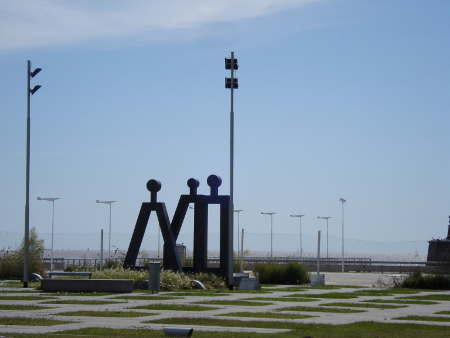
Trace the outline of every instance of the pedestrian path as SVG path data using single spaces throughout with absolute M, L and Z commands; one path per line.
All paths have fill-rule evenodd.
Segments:
M 195 317 L 221 319 L 233 319 L 259 321 L 284 320 L 282 319 L 254 318 L 238 318 L 230 316 L 216 316 L 240 312 L 302 314 L 313 317 L 302 319 L 288 319 L 289 322 L 303 323 L 346 324 L 363 321 L 398 323 L 411 323 L 411 321 L 394 319 L 403 316 L 433 316 L 448 317 L 449 322 L 413 322 L 429 325 L 437 325 L 450 326 L 450 316 L 435 315 L 439 311 L 446 311 L 450 310 L 450 291 L 441 291 L 437 292 L 425 291 L 413 295 L 397 294 L 378 296 L 361 294 L 361 290 L 382 290 L 374 287 L 388 282 L 395 276 L 378 274 L 353 274 L 325 273 L 325 283 L 337 287 L 332 289 L 314 288 L 307 288 L 303 290 L 289 291 L 288 287 L 279 287 L 263 288 L 269 292 L 263 293 L 240 292 L 236 293 L 225 292 L 219 296 L 207 297 L 197 294 L 184 296 L 179 299 L 160 300 L 160 296 L 168 296 L 173 293 L 162 292 L 158 294 L 140 293 L 126 294 L 134 298 L 125 300 L 116 297 L 121 295 L 104 295 L 92 296 L 49 294 L 60 300 L 111 301 L 111 304 L 88 305 L 84 304 L 45 304 L 45 300 L 9 300 L 4 296 L 20 296 L 41 295 L 39 291 L 23 293 L 23 288 L 0 287 L 0 305 L 9 304 L 38 305 L 43 307 L 38 310 L 0 310 L 0 317 L 50 318 L 56 320 L 72 321 L 72 323 L 47 326 L 28 326 L 0 325 L 0 334 L 7 337 L 7 333 L 54 333 L 60 331 L 92 327 L 121 328 L 143 328 L 162 331 L 164 327 L 175 325 L 144 322 L 175 317 Z M 338 313 L 306 311 L 277 311 L 283 308 L 301 306 L 316 308 L 329 308 L 322 304 L 337 302 L 343 303 L 362 304 L 366 301 L 381 298 L 388 301 L 407 296 L 430 295 L 447 295 L 449 301 L 439 301 L 434 305 L 411 304 L 402 304 L 406 307 L 393 309 L 363 308 L 364 312 L 354 313 Z M 130 309 L 136 306 L 155 304 L 193 305 L 206 300 L 227 301 L 231 304 L 209 305 L 201 305 L 211 309 L 204 311 L 144 310 Z M 78 310 L 101 311 L 131 311 L 148 313 L 148 316 L 131 318 L 107 317 L 61 316 L 62 312 L 73 312 Z M 269 329 L 221 326 L 191 326 L 194 330 L 274 333 L 286 331 L 282 329 Z M 267 305 L 251 306 L 234 305 L 232 301 L 257 297 L 261 300 L 249 300 L 253 302 L 267 301 Z M 357 296 L 348 299 L 332 298 L 323 298 L 325 293 L 347 293 L 359 292 Z M 315 295 L 311 301 L 281 301 L 292 294 L 303 295 Z M 353 281 L 352 286 L 340 287 L 343 279 Z M 140 294 L 142 299 L 133 299 Z M 340 306 L 334 306 L 331 308 L 347 308 Z M 34 291 L 30 288 L 26 291 Z

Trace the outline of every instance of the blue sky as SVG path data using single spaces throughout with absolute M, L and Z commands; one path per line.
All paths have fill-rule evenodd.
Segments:
M 44 70 L 31 81 L 42 86 L 31 100 L 31 157 L 30 224 L 42 232 L 50 233 L 51 203 L 36 200 L 36 196 L 61 198 L 55 205 L 55 232 L 97 233 L 108 224 L 108 206 L 96 204 L 94 200 L 113 200 L 112 232 L 131 234 L 141 203 L 150 199 L 145 183 L 152 178 L 162 182 L 158 200 L 166 203 L 171 218 L 180 194 L 188 194 L 187 180 L 192 177 L 200 180 L 199 193 L 208 194 L 206 178 L 213 173 L 223 178 L 221 194 L 229 193 L 229 128 L 230 92 L 224 88 L 224 60 L 233 50 L 239 62 L 239 89 L 235 91 L 235 209 L 243 209 L 239 222 L 246 232 L 270 233 L 270 219 L 260 212 L 274 212 L 274 233 L 298 234 L 298 219 L 290 218 L 289 214 L 305 214 L 302 224 L 305 235 L 326 230 L 326 222 L 316 216 L 330 216 L 330 236 L 341 235 L 341 197 L 345 197 L 345 238 L 385 242 L 424 240 L 446 237 L 450 202 L 449 148 L 450 140 L 450 44 L 449 1 L 331 0 L 180 1 L 44 1 L 0 0 L 0 161 L 1 165 L 0 232 L 23 232 L 25 196 L 26 109 L 26 61 Z

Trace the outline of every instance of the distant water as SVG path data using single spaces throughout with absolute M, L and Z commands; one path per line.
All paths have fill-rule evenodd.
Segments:
M 373 261 L 418 262 L 422 262 L 426 261 L 427 255 L 423 254 L 413 253 L 400 254 L 359 252 L 361 253 L 345 253 L 345 258 L 369 258 Z M 55 250 L 53 253 L 53 258 L 76 259 L 100 259 L 100 250 Z M 279 251 L 273 252 L 273 257 L 286 257 L 299 258 L 299 252 Z M 145 258 L 158 258 L 158 250 L 145 250 L 138 256 Z M 252 251 L 246 256 L 253 257 L 270 257 L 270 252 L 264 251 Z M 304 252 L 302 256 L 303 257 L 317 258 L 317 253 L 309 252 Z M 116 253 L 111 250 L 111 256 L 114 258 L 124 258 L 124 253 Z M 215 251 L 212 251 L 207 255 L 211 258 L 219 257 L 219 252 Z M 341 258 L 341 253 L 330 252 L 328 257 Z M 49 258 L 51 257 L 51 250 L 47 249 L 44 252 L 44 257 Z M 108 258 L 108 250 L 104 250 L 103 255 L 104 260 Z M 188 250 L 187 255 L 188 257 L 192 257 L 192 252 Z M 325 258 L 327 253 L 321 253 L 321 258 Z M 162 250 L 160 250 L 160 257 L 162 257 Z
M 422 262 L 426 261 L 428 246 L 428 240 L 400 242 L 375 242 L 345 238 L 345 257 L 356 258 L 369 258 L 375 261 L 393 261 Z M 54 258 L 77 259 L 100 259 L 101 238 L 100 233 L 54 233 Z M 299 257 L 300 247 L 302 248 L 302 257 L 317 257 L 317 236 L 313 234 L 304 234 L 300 243 L 298 235 L 286 234 L 273 234 L 273 257 Z M 245 233 L 244 249 L 247 256 L 258 257 L 270 257 L 271 238 L 270 234 L 256 233 Z M 141 246 L 141 250 L 144 256 L 149 258 L 158 257 L 158 246 L 160 255 L 162 258 L 163 239 L 158 236 L 158 230 L 148 228 Z M 328 251 L 328 257 L 341 258 L 342 238 L 335 236 L 321 236 L 321 257 L 326 257 Z M 131 233 L 111 233 L 111 255 L 116 258 L 124 258 L 132 235 Z M 6 251 L 16 249 L 23 239 L 23 232 L 0 232 L 0 248 Z M 219 233 L 208 233 L 208 257 L 219 257 L 220 237 Z M 185 233 L 181 232 L 176 243 L 185 243 L 188 257 L 192 257 L 193 237 L 192 233 Z M 51 256 L 50 249 L 52 241 L 51 233 L 41 233 L 37 236 L 44 241 L 45 251 L 44 256 L 48 258 Z M 109 237 L 106 232 L 103 236 L 104 259 L 108 257 Z M 234 236 L 234 249 L 238 249 L 237 236 Z

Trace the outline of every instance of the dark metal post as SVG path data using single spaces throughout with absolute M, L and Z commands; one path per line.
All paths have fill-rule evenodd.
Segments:
M 30 174 L 30 96 L 34 94 L 41 86 L 39 84 L 32 89 L 30 89 L 30 82 L 31 78 L 38 74 L 42 69 L 38 68 L 31 72 L 31 61 L 28 60 L 27 63 L 27 134 L 26 157 L 26 191 L 25 214 L 25 223 L 24 246 L 24 258 L 23 281 L 23 286 L 28 288 L 28 267 L 29 245 L 29 196 Z
M 29 191 L 30 169 L 30 97 L 31 93 L 30 92 L 31 67 L 31 63 L 28 59 L 27 64 L 27 132 L 26 155 L 26 192 L 25 215 L 25 224 L 24 247 L 24 259 L 23 282 L 23 286 L 28 288 L 28 263 L 29 229 Z
M 228 234 L 229 238 L 229 262 L 232 264 L 229 264 L 229 269 L 228 273 L 229 277 L 229 285 L 233 285 L 233 233 L 234 219 L 233 215 L 234 211 L 234 89 L 235 85 L 234 80 L 234 71 L 238 68 L 237 61 L 234 57 L 234 52 L 231 52 L 230 67 L 230 134 L 230 195 L 229 226 L 229 230 Z

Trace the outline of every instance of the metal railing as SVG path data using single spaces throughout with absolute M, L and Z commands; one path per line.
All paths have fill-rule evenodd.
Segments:
M 440 268 L 448 266 L 448 263 L 443 262 L 409 261 L 376 261 L 369 258 L 344 258 L 345 271 L 393 271 L 404 272 L 411 268 L 419 268 L 429 270 L 428 268 Z M 252 269 L 254 265 L 259 263 L 272 264 L 285 264 L 293 262 L 297 262 L 309 268 L 317 265 L 317 258 L 311 257 L 298 258 L 290 257 L 278 257 L 274 258 L 268 257 L 243 257 L 245 269 Z M 99 269 L 100 265 L 100 259 L 94 258 L 72 258 L 68 259 L 60 258 L 53 258 L 54 264 L 56 270 L 63 270 L 72 267 L 76 268 Z M 334 270 L 342 265 L 342 258 L 320 258 L 319 263 L 323 271 Z M 163 258 L 137 258 L 136 262 L 136 266 L 145 266 L 150 262 L 161 262 Z M 123 262 L 122 258 L 103 259 L 103 265 L 107 266 L 109 262 L 113 262 L 119 266 L 122 266 Z M 208 266 L 218 266 L 221 260 L 217 257 L 208 258 Z M 43 258 L 44 268 L 48 270 L 50 266 L 50 259 Z

